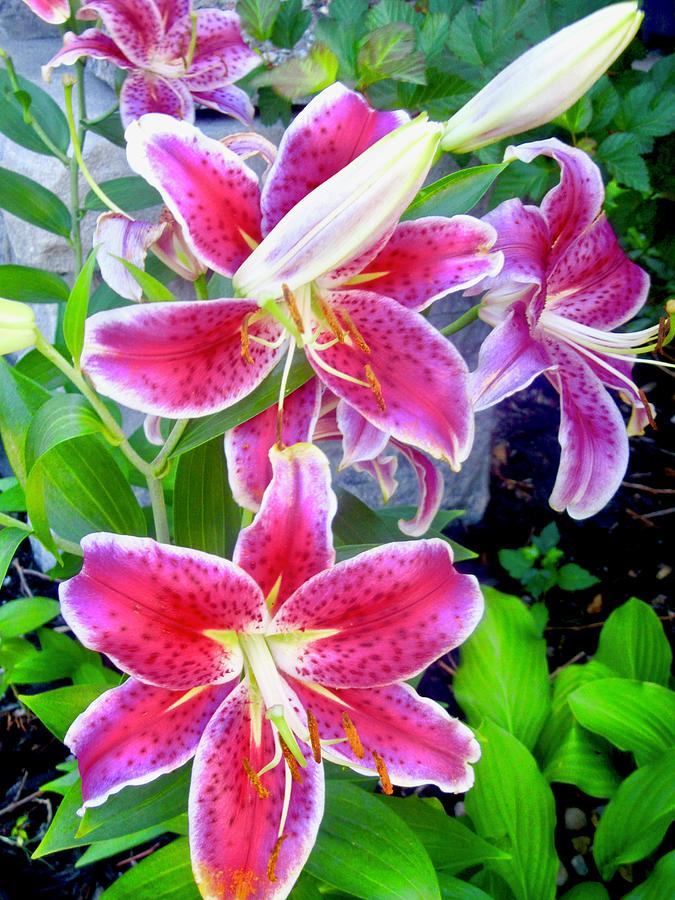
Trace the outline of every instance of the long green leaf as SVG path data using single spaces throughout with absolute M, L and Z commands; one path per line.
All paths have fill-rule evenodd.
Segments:
M 462 646 L 460 654 L 461 661 L 454 680 L 455 696 L 467 714 L 471 724 L 478 725 L 484 717 L 488 717 L 517 738 L 529 749 L 533 747 L 550 711 L 550 690 L 546 657 L 546 646 L 527 607 L 517 598 L 486 587 L 483 591 L 486 603 L 485 615 L 476 630 Z
M 230 559 L 239 530 L 241 512 L 233 498 L 229 485 L 222 437 L 218 437 L 179 457 L 175 477 L 173 510 L 175 540 L 179 545 L 209 552 Z
M 440 894 L 433 866 L 429 857 L 420 841 L 395 813 L 389 810 L 376 797 L 349 783 L 329 780 L 326 784 L 326 808 L 318 839 L 306 865 L 308 873 L 340 890 L 359 898 L 386 900 L 436 900 Z
M 71 290 L 65 310 L 63 325 L 64 339 L 75 363 L 79 363 L 84 341 L 84 333 L 93 276 L 96 259 L 97 250 L 95 247 L 90 253 Z
M 672 652 L 662 624 L 653 609 L 647 604 L 637 598 L 632 598 L 612 612 L 602 628 L 595 660 L 607 666 L 620 676 L 651 682 L 667 686 L 669 681 L 672 658 Z
M 25 443 L 28 429 L 36 412 L 50 397 L 50 393 L 41 386 L 10 367 L 4 359 L 0 359 L 0 434 L 10 465 L 20 484 L 25 485 L 27 475 L 24 454 Z
M 25 634 L 47 623 L 60 613 L 58 601 L 48 598 L 38 596 L 12 600 L 0 606 L 0 637 L 4 640 Z M 0 582 L 4 577 L 2 562 L 0 560 Z M 0 533 L 0 548 L 2 545 L 2 536 L 6 534 L 6 530 Z M 25 538 L 25 531 L 21 534 Z
M 625 895 L 624 900 L 662 900 L 672 893 L 675 882 L 675 851 L 671 851 L 658 861 L 652 873 L 647 880 L 632 890 L 629 894 Z
M 28 113 L 37 121 L 53 144 L 65 154 L 68 150 L 70 139 L 67 122 L 59 105 L 41 87 L 17 74 L 18 87 L 22 93 L 22 99 L 26 104 L 29 99 Z M 13 141 L 31 151 L 45 155 L 53 155 L 52 151 L 42 140 L 31 125 L 25 121 L 23 105 L 15 94 L 6 71 L 0 71 L 0 131 Z
M 440 215 L 448 217 L 469 212 L 485 194 L 499 175 L 509 163 L 501 163 L 477 166 L 454 172 L 423 188 L 402 216 L 402 220 L 415 219 L 425 216 L 433 216 Z
M 159 193 L 141 177 L 135 176 L 125 176 L 101 182 L 100 187 L 111 200 L 125 211 L 130 212 L 151 208 L 162 203 L 162 199 Z M 92 211 L 105 211 L 109 209 L 91 189 L 86 196 L 83 205 L 85 209 Z
M 28 430 L 25 448 L 26 465 L 28 473 L 41 456 L 61 443 L 89 434 L 101 433 L 105 430 L 103 424 L 83 396 L 73 394 L 61 394 L 51 398 L 37 411 Z
M 0 167 L 0 207 L 14 215 L 38 227 L 66 238 L 70 236 L 71 222 L 70 213 L 65 205 L 55 194 L 31 179 L 5 168 Z
M 0 265 L 0 297 L 28 303 L 50 303 L 66 301 L 69 294 L 69 288 L 65 281 L 57 275 L 38 268 L 10 264 Z
M 609 895 L 605 887 L 601 884 L 597 882 L 588 882 L 577 885 L 569 891 L 564 894 L 561 900 L 609 900 Z
M 24 539 L 28 536 L 28 532 L 22 529 L 10 527 L 4 528 L 0 531 L 0 585 L 5 577 L 10 564 L 18 547 Z M 0 636 L 2 635 L 2 631 L 0 627 Z
M 83 711 L 110 686 L 104 683 L 95 684 L 79 684 L 60 688 L 36 694 L 19 696 L 19 700 L 38 717 L 43 724 L 61 741 L 72 723 Z
M 478 734 L 482 752 L 481 760 L 476 764 L 476 782 L 465 798 L 466 810 L 480 836 L 510 852 L 511 860 L 491 860 L 487 867 L 505 880 L 518 900 L 551 900 L 555 897 L 558 862 L 554 845 L 555 807 L 553 793 L 524 744 L 486 717 Z
M 441 893 L 442 900 L 494 900 L 487 893 L 478 887 L 470 883 L 451 876 L 445 872 L 438 872 L 437 875 Z
M 75 868 L 78 869 L 118 854 L 154 839 L 168 832 L 179 834 L 186 834 L 188 829 L 188 821 L 187 812 L 159 824 L 119 837 L 94 843 L 85 851 L 75 864 Z
M 675 692 L 660 685 L 621 678 L 606 678 L 581 686 L 568 698 L 573 713 L 582 726 L 602 736 L 621 750 L 633 753 L 638 766 L 657 760 L 666 749 L 675 746 Z
M 200 893 L 194 881 L 190 860 L 189 846 L 187 838 L 180 838 L 156 851 L 124 874 L 101 894 L 101 900 L 128 900 L 132 897 L 136 900 L 200 900 Z
M 129 261 L 121 257 L 115 257 L 120 264 L 124 266 L 141 287 L 144 297 L 150 301 L 155 301 L 170 302 L 176 299 L 172 291 L 159 280 L 143 269 L 138 267 Z
M 658 761 L 642 767 L 630 775 L 621 785 L 605 809 L 596 830 L 593 848 L 593 854 L 600 873 L 605 880 L 609 880 L 619 865 L 633 863 L 646 857 L 659 845 L 675 815 L 675 750 L 668 750 Z

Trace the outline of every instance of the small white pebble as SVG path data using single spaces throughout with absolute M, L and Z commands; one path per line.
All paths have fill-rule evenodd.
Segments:
M 557 873 L 556 879 L 556 883 L 558 887 L 563 886 L 567 881 L 569 876 L 567 870 L 561 863 Z
M 460 817 L 466 815 L 465 805 L 463 801 L 458 801 L 454 807 L 454 813 L 456 817 Z
M 570 807 L 565 810 L 564 819 L 566 829 L 573 831 L 578 831 L 585 827 L 587 823 L 587 818 L 585 814 L 581 809 L 574 807 Z
M 588 874 L 588 868 L 583 856 L 577 853 L 570 861 L 572 866 L 577 874 L 581 876 L 584 876 Z

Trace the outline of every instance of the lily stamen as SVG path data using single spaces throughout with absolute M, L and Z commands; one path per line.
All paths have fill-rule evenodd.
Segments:
M 298 763 L 294 756 L 282 737 L 279 738 L 282 754 L 291 774 L 292 780 L 301 785 L 303 782 Z
M 267 799 L 270 795 L 269 790 L 265 787 L 256 771 L 252 767 L 248 758 L 245 757 L 242 762 L 245 771 L 251 783 L 259 795 L 260 799 Z
M 345 373 L 341 372 L 322 360 L 320 354 L 316 352 L 316 348 L 310 343 L 305 345 L 307 352 L 318 366 L 330 374 L 338 378 L 363 387 L 370 388 L 371 386 L 370 382 L 359 379 Z
M 235 900 L 248 900 L 255 888 L 255 883 L 259 878 L 252 870 L 241 870 L 232 874 L 232 889 Z
M 370 355 L 371 350 L 347 311 L 343 309 L 340 309 L 340 313 L 344 321 L 350 335 L 359 348 L 366 354 Z
M 345 338 L 345 333 L 337 317 L 331 307 L 320 295 L 318 298 L 318 303 L 322 314 L 329 329 L 334 335 L 337 341 L 344 344 Z
M 342 725 L 351 749 L 358 759 L 362 759 L 365 755 L 365 751 L 355 726 L 348 714 L 349 713 L 343 712 L 341 717 Z
M 241 356 L 248 364 L 253 365 L 254 361 L 250 353 L 250 338 L 248 330 L 249 319 L 251 314 L 243 318 L 240 329 L 241 347 Z
M 383 395 L 380 383 L 375 375 L 371 366 L 367 364 L 364 366 L 364 370 L 368 384 L 374 394 L 378 407 L 382 412 L 386 412 L 386 404 Z
M 317 720 L 311 710 L 307 710 L 307 723 L 309 735 L 309 742 L 311 747 L 314 760 L 318 765 L 322 762 L 321 745 Z
M 282 834 L 277 839 L 274 845 L 267 867 L 267 877 L 270 882 L 277 882 L 276 871 L 276 866 L 282 845 L 287 836 L 288 835 Z
M 650 425 L 654 430 L 658 430 L 657 423 L 656 423 L 652 412 L 652 408 L 645 393 L 643 389 L 639 389 L 638 392 L 640 399 L 642 402 Z
M 378 774 L 379 775 L 383 790 L 386 795 L 393 795 L 393 786 L 384 760 L 380 754 L 376 751 L 372 751 L 372 754 Z
M 294 295 L 286 283 L 282 284 L 283 298 L 287 305 L 292 318 L 295 325 L 300 334 L 304 334 L 304 324 Z

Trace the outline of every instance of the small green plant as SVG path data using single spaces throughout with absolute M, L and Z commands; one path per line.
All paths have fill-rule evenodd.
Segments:
M 538 599 L 555 587 L 568 591 L 582 590 L 598 583 L 599 579 L 584 568 L 574 563 L 563 563 L 564 551 L 559 548 L 560 534 L 555 523 L 550 523 L 539 535 L 535 535 L 529 545 L 514 549 L 503 549 L 499 551 L 499 561 L 512 578 L 520 582 L 526 590 L 534 599 Z

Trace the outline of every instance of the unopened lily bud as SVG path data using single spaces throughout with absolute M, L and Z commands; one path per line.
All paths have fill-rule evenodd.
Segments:
M 4 355 L 24 349 L 33 345 L 36 341 L 37 331 L 34 312 L 31 307 L 26 304 L 10 300 L 0 298 L 0 354 Z
M 271 231 L 240 267 L 232 280 L 239 296 L 255 297 L 261 302 L 281 296 L 283 283 L 294 290 L 344 266 L 372 247 L 393 228 L 423 182 L 435 156 L 443 126 L 427 121 L 424 115 L 386 135 L 298 202 Z
M 69 0 L 22 0 L 34 13 L 46 22 L 50 24 L 61 24 L 67 21 L 70 16 L 70 9 Z
M 568 26 L 529 50 L 508 66 L 449 120 L 440 145 L 445 151 L 468 152 L 490 144 L 504 137 L 518 134 L 550 121 L 564 112 L 594 84 L 626 47 L 638 31 L 643 15 L 635 2 L 623 2 L 606 7 Z

